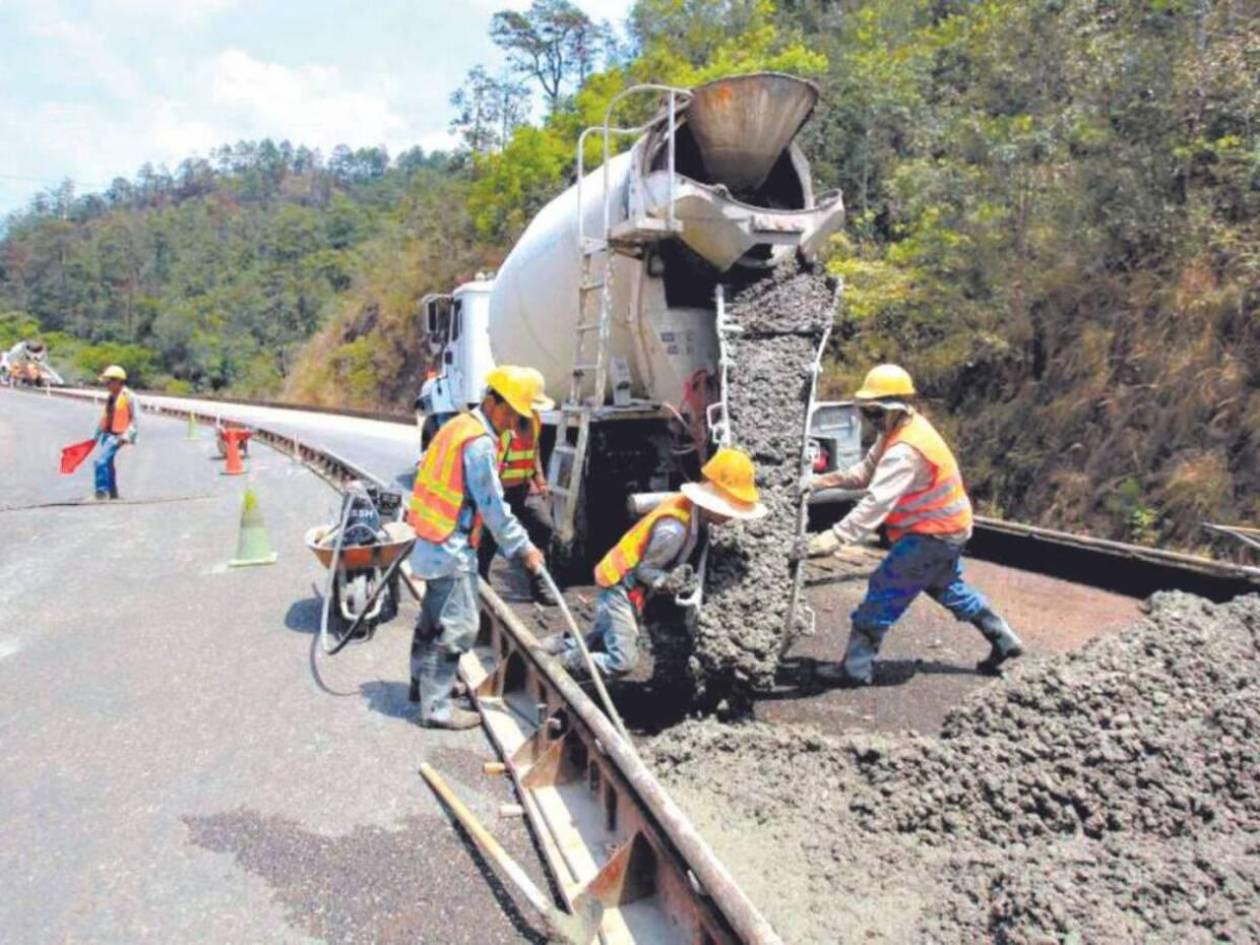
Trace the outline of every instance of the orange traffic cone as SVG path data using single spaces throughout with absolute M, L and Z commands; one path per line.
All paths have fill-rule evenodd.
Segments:
M 223 432 L 226 445 L 226 465 L 220 474 L 227 475 L 239 475 L 245 473 L 245 468 L 241 458 L 238 442 L 237 430 L 229 429 Z

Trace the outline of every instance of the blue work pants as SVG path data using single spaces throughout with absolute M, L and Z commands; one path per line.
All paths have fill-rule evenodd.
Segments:
M 989 607 L 987 598 L 964 580 L 961 559 L 963 547 L 926 535 L 910 533 L 897 540 L 870 579 L 865 598 L 852 614 L 852 630 L 844 661 L 845 672 L 854 680 L 870 683 L 873 673 L 873 665 L 887 631 L 904 613 L 919 594 L 925 592 L 962 622 L 972 622 Z
M 420 614 L 414 629 L 410 663 L 412 678 L 419 681 L 421 721 L 446 721 L 451 715 L 451 696 L 457 673 L 459 657 L 475 645 L 479 624 L 479 611 L 477 600 L 476 575 L 461 572 L 449 577 L 430 579 L 426 581 Z
M 629 597 L 625 582 L 601 590 L 597 599 L 595 616 L 591 631 L 586 636 L 587 649 L 591 651 L 593 661 L 604 676 L 617 677 L 630 672 L 639 662 L 637 611 Z M 561 662 L 572 675 L 580 677 L 588 675 L 584 661 L 575 641 L 568 637 L 567 647 L 560 657 Z
M 124 442 L 119 436 L 112 434 L 102 434 L 99 440 L 99 448 L 94 462 L 95 488 L 97 495 L 104 493 L 114 497 L 118 496 L 116 479 L 115 460 L 116 455 Z

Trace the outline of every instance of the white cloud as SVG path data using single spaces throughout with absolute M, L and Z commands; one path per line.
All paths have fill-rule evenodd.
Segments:
M 98 0 L 91 5 L 94 15 L 105 23 L 120 16 L 146 20 L 171 20 L 184 25 L 198 24 L 207 19 L 239 5 L 242 0 L 144 0 Z
M 389 104 L 388 88 L 349 88 L 336 67 L 313 65 L 290 67 L 278 63 L 261 61 L 236 48 L 216 55 L 208 68 L 209 102 L 236 131 L 234 136 L 286 138 L 327 148 L 342 142 L 357 144 L 398 144 L 408 124 Z

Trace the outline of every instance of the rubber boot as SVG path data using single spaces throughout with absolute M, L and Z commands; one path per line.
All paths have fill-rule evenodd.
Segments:
M 991 645 L 991 650 L 987 657 L 976 664 L 977 671 L 985 675 L 1000 675 L 1003 664 L 1022 655 L 1024 651 L 1022 642 L 1002 617 L 987 607 L 971 621 Z
M 451 704 L 456 680 L 459 654 L 445 652 L 430 644 L 423 647 L 418 658 L 418 693 L 420 697 L 420 708 L 417 718 L 418 725 L 427 728 L 458 730 L 474 728 L 480 725 L 480 717 L 477 713 Z
M 576 645 L 571 640 L 568 634 L 562 631 L 545 638 L 540 644 L 543 651 L 553 656 L 560 656 L 568 650 Z
M 530 574 L 529 578 L 531 594 L 533 601 L 543 606 L 552 607 L 558 606 L 558 600 L 540 574 Z
M 823 681 L 842 687 L 856 687 L 869 685 L 873 682 L 875 660 L 887 632 L 886 628 L 854 626 L 851 630 L 843 660 L 840 664 L 818 668 L 815 675 Z

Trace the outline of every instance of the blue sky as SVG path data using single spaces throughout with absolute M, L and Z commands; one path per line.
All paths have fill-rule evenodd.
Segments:
M 448 97 L 475 63 L 498 64 L 502 60 L 487 37 L 491 15 L 499 9 L 528 7 L 528 0 L 390 0 L 261 2 L 257 0 L 0 0 L 0 216 L 25 205 L 34 194 L 69 176 L 82 193 L 102 188 L 115 176 L 132 177 L 144 161 L 174 166 L 183 158 L 226 142 L 269 137 L 330 149 L 340 142 L 354 147 L 383 144 L 394 154 L 417 143 L 428 149 L 450 146 Z M 622 24 L 632 0 L 575 0 L 591 17 Z

